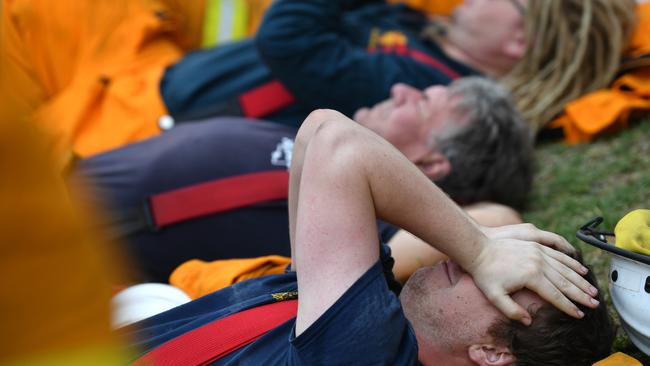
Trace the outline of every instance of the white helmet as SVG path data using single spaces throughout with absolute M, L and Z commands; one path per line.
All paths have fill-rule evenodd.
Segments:
M 125 289 L 116 294 L 112 299 L 112 328 L 115 329 L 123 327 L 144 319 L 161 313 L 190 301 L 189 296 L 179 289 L 170 285 L 157 283 L 145 283 L 132 286 Z
M 606 251 L 610 254 L 611 258 L 609 281 L 609 287 L 613 304 L 620 316 L 622 325 L 632 342 L 645 354 L 650 355 L 650 256 L 629 251 L 618 247 L 607 241 L 607 237 L 614 237 L 614 233 L 601 232 L 595 228 L 604 220 L 598 217 L 583 226 L 577 233 L 578 238 L 591 245 Z

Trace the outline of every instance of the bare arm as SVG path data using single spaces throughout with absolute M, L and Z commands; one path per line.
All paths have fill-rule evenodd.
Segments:
M 571 315 L 580 316 L 577 308 L 567 297 L 589 306 L 590 296 L 585 293 L 591 286 L 574 271 L 582 271 L 583 267 L 571 258 L 534 242 L 524 243 L 516 239 L 491 239 L 412 164 L 388 142 L 340 114 L 332 111 L 316 111 L 306 120 L 297 136 L 291 171 L 289 201 L 293 258 L 296 264 L 300 301 L 295 334 L 300 334 L 331 306 L 378 258 L 378 239 L 375 220 L 379 218 L 404 228 L 441 250 L 471 273 L 478 285 L 492 302 L 508 316 L 516 319 L 529 318 L 529 314 L 507 295 L 524 287 L 529 288 Z M 502 263 L 511 263 L 508 269 Z
M 405 230 L 399 230 L 390 240 L 387 244 L 390 246 L 392 255 L 395 260 L 393 271 L 397 280 L 403 283 L 418 269 L 424 266 L 430 266 L 440 262 L 449 258 L 445 254 Z M 509 225 L 515 225 L 523 223 L 521 217 L 517 211 L 507 206 L 495 203 L 487 202 L 482 202 L 462 207 L 466 214 L 486 230 L 486 227 L 495 227 Z M 540 243 L 554 247 L 556 247 L 555 243 L 541 242 Z

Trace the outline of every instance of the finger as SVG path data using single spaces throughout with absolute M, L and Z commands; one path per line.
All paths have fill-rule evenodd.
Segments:
M 592 287 L 588 282 L 571 270 L 562 271 L 566 269 L 563 265 L 553 259 L 550 259 L 551 264 L 551 268 L 546 268 L 544 272 L 546 276 L 561 292 L 572 300 L 588 307 L 594 308 L 598 306 L 599 302 L 593 298 L 589 291 L 585 291 L 584 286 L 588 290 Z
M 584 315 L 573 302 L 571 302 L 547 277 L 538 277 L 538 279 L 528 284 L 526 287 L 535 292 L 540 296 L 558 309 L 575 318 L 582 318 Z
M 538 237 L 535 241 L 547 247 L 554 248 L 564 253 L 569 254 L 575 254 L 576 250 L 565 238 L 557 234 L 547 231 L 537 229 L 537 233 Z
M 517 239 L 525 241 L 533 241 L 548 247 L 554 248 L 565 253 L 574 254 L 576 250 L 566 239 L 559 235 L 554 233 L 538 229 L 535 225 L 528 223 L 524 223 L 496 228 L 492 228 L 484 231 L 488 236 L 494 239 L 503 239 L 508 238 L 513 239 Z
M 496 295 L 490 295 L 489 292 L 491 290 L 484 291 L 486 295 L 492 304 L 498 309 L 507 317 L 511 319 L 519 321 L 527 326 L 532 323 L 532 319 L 530 314 L 520 305 L 513 300 L 508 294 L 500 293 Z
M 533 241 L 545 246 L 548 247 L 554 248 L 565 253 L 574 254 L 576 250 L 565 238 L 555 233 L 539 229 L 535 225 L 528 223 L 518 225 L 522 233 L 522 240 Z
M 566 266 L 570 268 L 574 271 L 582 275 L 586 275 L 589 271 L 587 267 L 586 267 L 577 260 L 563 253 L 547 247 L 541 245 L 540 249 L 541 248 L 544 254 L 549 256 L 555 259 Z

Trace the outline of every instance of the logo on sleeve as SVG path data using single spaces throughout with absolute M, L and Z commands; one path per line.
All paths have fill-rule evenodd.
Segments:
M 271 164 L 275 166 L 283 166 L 288 169 L 290 167 L 292 158 L 292 153 L 294 142 L 291 138 L 284 137 L 277 145 L 275 150 L 271 153 Z
M 404 33 L 397 31 L 383 31 L 377 28 L 372 28 L 368 45 L 368 51 L 374 51 L 378 49 L 389 49 L 402 48 L 408 46 L 408 37 Z

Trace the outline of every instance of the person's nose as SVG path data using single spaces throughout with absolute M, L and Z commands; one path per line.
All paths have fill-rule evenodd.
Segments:
M 412 101 L 418 100 L 421 96 L 422 93 L 419 90 L 405 84 L 398 83 L 394 85 L 391 89 L 391 94 L 395 106 L 399 106 L 405 103 Z

